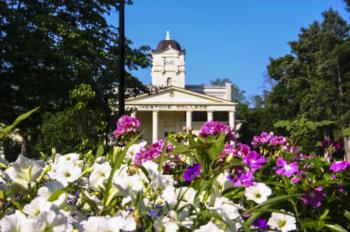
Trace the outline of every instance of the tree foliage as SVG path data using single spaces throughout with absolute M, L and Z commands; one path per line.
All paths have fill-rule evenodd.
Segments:
M 39 137 L 39 141 L 36 146 L 37 152 L 49 153 L 53 147 L 59 152 L 66 153 L 73 151 L 82 152 L 97 148 L 105 130 L 106 124 L 103 112 L 95 108 L 94 100 L 95 98 L 95 93 L 90 85 L 85 84 L 81 84 L 71 91 L 70 92 L 70 99 L 71 105 L 62 111 L 54 113 L 46 113 L 44 116 L 44 121 L 40 129 Z
M 253 126 L 247 125 L 243 125 L 243 129 L 247 131 L 253 131 L 257 128 L 265 128 L 269 130 L 273 130 L 273 124 L 281 120 L 293 120 L 304 115 L 307 120 L 316 121 L 321 121 L 325 120 L 334 121 L 336 125 L 328 125 L 327 129 L 322 131 L 317 132 L 319 140 L 324 135 L 333 134 L 337 139 L 341 139 L 341 131 L 350 125 L 350 39 L 349 35 L 350 25 L 335 11 L 331 9 L 323 13 L 323 20 L 320 22 L 316 21 L 307 27 L 301 29 L 298 39 L 289 43 L 291 49 L 290 53 L 278 58 L 271 58 L 270 63 L 267 68 L 269 77 L 275 81 L 275 83 L 271 91 L 260 98 L 260 106 L 256 106 L 251 112 L 247 112 L 247 123 L 254 121 Z
M 66 1 L 48 0 L 44 1 L 38 0 L 25 1 L 13 0 L 5 0 L 0 2 L 0 74 L 1 78 L 0 87 L 0 107 L 3 111 L 0 115 L 0 122 L 7 124 L 13 120 L 16 116 L 40 105 L 40 114 L 33 117 L 21 124 L 19 128 L 22 136 L 35 140 L 36 134 L 44 118 L 47 113 L 61 112 L 70 105 L 69 94 L 72 89 L 81 83 L 89 84 L 96 94 L 95 98 L 100 102 L 95 107 L 101 110 L 107 106 L 102 97 L 111 89 L 112 84 L 118 82 L 118 49 L 117 45 L 118 37 L 117 29 L 108 24 L 105 18 L 112 10 L 116 10 L 117 0 Z M 129 70 L 149 66 L 149 48 L 145 46 L 135 49 L 131 47 L 131 41 L 127 40 L 126 53 L 126 64 Z M 129 74 L 126 83 L 130 86 L 141 86 L 140 82 Z

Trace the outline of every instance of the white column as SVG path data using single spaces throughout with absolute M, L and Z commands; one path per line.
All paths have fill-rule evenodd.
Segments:
M 152 114 L 152 142 L 156 142 L 158 139 L 158 111 L 153 111 Z
M 211 111 L 207 111 L 207 121 L 209 121 L 213 120 L 213 112 Z
M 190 111 L 186 111 L 186 129 L 192 129 L 192 112 Z
M 135 118 L 137 117 L 137 115 L 136 111 L 132 111 L 134 112 L 131 112 L 131 116 Z
M 235 128 L 235 121 L 234 116 L 235 118 L 235 112 L 233 111 L 229 111 L 229 124 L 230 128 L 236 129 Z

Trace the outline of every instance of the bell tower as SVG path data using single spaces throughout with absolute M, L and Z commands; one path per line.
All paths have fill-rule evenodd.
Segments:
M 185 88 L 185 60 L 184 62 L 185 51 L 181 49 L 180 44 L 176 41 L 171 39 L 169 31 L 167 31 L 166 36 L 164 40 L 160 41 L 156 49 L 152 53 L 152 58 L 153 58 L 151 75 L 152 77 L 152 85 L 157 86 L 174 86 L 182 88 Z

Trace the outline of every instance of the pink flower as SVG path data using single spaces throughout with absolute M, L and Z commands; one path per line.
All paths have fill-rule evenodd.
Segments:
M 281 157 L 279 157 L 276 161 L 277 168 L 278 167 L 280 168 L 276 170 L 277 175 L 278 174 L 283 175 L 289 178 L 299 171 L 298 167 L 298 163 L 296 162 L 295 162 L 288 164 L 286 160 L 285 160 Z
M 227 125 L 218 121 L 209 121 L 205 123 L 204 123 L 199 132 L 199 136 L 202 137 L 215 136 L 221 133 L 225 133 L 226 135 L 226 139 L 229 140 L 234 140 L 235 136 L 233 129 L 232 129 Z
M 343 171 L 349 167 L 350 165 L 350 163 L 346 161 L 335 161 L 337 162 L 333 162 L 330 167 L 330 170 L 334 172 L 335 173 L 342 171 Z
M 126 115 L 122 115 L 124 116 L 120 117 L 116 125 L 117 125 L 117 129 L 113 132 L 114 137 L 117 138 L 124 136 L 130 133 L 136 133 L 137 127 L 138 129 L 141 125 L 140 121 L 137 119 L 133 117 Z
M 264 163 L 266 163 L 267 160 L 258 153 L 254 151 L 252 151 L 247 155 L 243 157 L 242 161 L 243 163 L 248 165 L 253 172 L 254 172 L 262 167 Z
M 135 154 L 134 160 L 134 164 L 137 166 L 141 166 L 143 162 L 147 161 L 148 160 L 153 160 L 159 156 L 162 152 L 162 150 L 164 146 L 164 140 L 159 140 L 154 143 L 146 147 L 142 148 L 141 149 L 140 151 Z M 166 152 L 170 152 L 173 148 L 174 147 L 170 144 L 168 144 L 166 150 Z
M 247 186 L 245 187 L 253 186 L 255 182 L 254 181 L 253 171 L 244 171 L 241 169 L 236 169 L 234 175 L 229 176 L 227 177 L 233 184 L 236 187 Z

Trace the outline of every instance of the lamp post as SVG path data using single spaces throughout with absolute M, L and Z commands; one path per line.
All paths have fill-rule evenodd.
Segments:
M 118 111 L 119 113 L 118 118 L 125 114 L 125 9 L 124 4 L 125 6 L 125 0 L 119 0 L 119 4 L 118 8 L 119 12 L 119 39 L 118 43 L 119 51 L 119 78 L 118 97 Z

